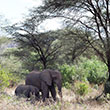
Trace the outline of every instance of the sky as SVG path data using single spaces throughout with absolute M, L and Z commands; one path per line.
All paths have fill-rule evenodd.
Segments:
M 6 16 L 4 17 L 10 20 L 10 21 L 14 23 L 14 22 L 19 21 L 23 18 L 24 15 L 28 13 L 28 10 L 34 6 L 39 6 L 41 4 L 41 0 L 0 0 L 0 14 L 4 16 Z
M 2 15 L 12 23 L 15 23 L 23 20 L 23 17 L 28 14 L 28 10 L 35 6 L 37 7 L 38 6 L 42 4 L 41 0 L 0 0 L 0 15 Z M 42 29 L 47 30 L 45 29 L 52 30 L 50 29 L 54 30 L 58 28 L 59 26 L 60 28 L 60 24 L 58 20 L 56 19 L 54 20 L 52 22 L 52 20 L 44 23 L 44 26 L 43 24 Z

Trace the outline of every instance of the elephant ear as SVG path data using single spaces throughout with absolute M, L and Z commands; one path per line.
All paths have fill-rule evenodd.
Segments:
M 43 71 L 42 71 L 40 75 L 41 75 L 41 79 L 47 83 L 47 85 L 51 86 L 52 84 L 52 80 L 49 70 L 45 70 Z

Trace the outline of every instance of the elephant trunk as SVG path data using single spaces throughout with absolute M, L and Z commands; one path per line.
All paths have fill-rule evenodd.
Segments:
M 59 94 L 59 95 L 62 99 L 62 91 L 57 93 Z
M 58 89 L 58 93 L 61 98 L 62 98 L 62 83 L 58 83 L 57 85 Z

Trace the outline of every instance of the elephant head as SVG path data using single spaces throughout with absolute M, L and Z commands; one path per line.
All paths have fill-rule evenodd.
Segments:
M 51 84 L 56 84 L 56 85 L 58 88 L 59 92 L 58 92 L 61 98 L 62 96 L 62 89 L 61 91 L 62 87 L 62 77 L 60 72 L 56 70 L 52 70 L 49 69 L 42 71 L 41 77 L 43 81 L 44 80 L 47 84 L 49 86 L 53 85 Z

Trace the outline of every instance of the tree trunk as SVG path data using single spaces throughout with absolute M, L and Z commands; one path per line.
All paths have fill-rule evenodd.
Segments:
M 107 60 L 109 61 L 107 61 L 108 73 L 108 81 L 110 81 L 110 55 L 108 53 L 108 56 Z
M 108 81 L 110 81 L 110 65 L 108 65 Z
M 47 62 L 45 61 L 43 61 L 43 69 L 46 69 L 47 67 Z

